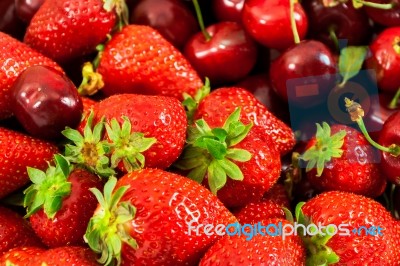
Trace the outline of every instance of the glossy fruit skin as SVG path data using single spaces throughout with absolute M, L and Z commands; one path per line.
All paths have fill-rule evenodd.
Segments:
M 399 7 L 400 2 L 397 0 L 388 1 L 386 0 L 375 0 L 371 2 L 386 4 L 389 3 L 393 3 L 394 7 L 388 10 L 383 10 L 365 6 L 363 7 L 368 15 L 373 21 L 377 23 L 388 27 L 399 26 L 400 26 L 400 5 Z
M 271 63 L 270 70 L 270 78 L 272 87 L 279 96 L 291 105 L 299 107 L 307 108 L 318 105 L 326 101 L 326 98 L 329 92 L 335 85 L 337 69 L 336 62 L 329 48 L 319 41 L 307 40 L 289 48 Z
M 242 12 L 244 5 L 245 0 L 213 0 L 212 2 L 212 6 L 213 12 L 218 21 L 222 22 L 223 21 L 234 21 L 232 22 L 242 23 Z
M 379 153 L 372 147 L 361 133 L 355 129 L 344 125 L 337 124 L 331 126 L 331 134 L 333 135 L 342 130 L 346 130 L 346 135 L 344 139 L 344 143 L 342 147 L 343 153 L 340 158 L 332 158 L 325 166 L 322 174 L 319 178 L 315 168 L 307 172 L 307 177 L 313 186 L 320 191 L 329 191 L 334 190 L 350 192 L 372 197 L 376 197 L 380 195 L 384 192 L 386 185 L 386 179 L 380 170 L 378 165 L 379 159 Z M 306 149 L 316 144 L 315 137 L 309 141 Z
M 95 253 L 87 247 L 77 246 L 64 246 L 62 247 L 52 248 L 47 250 L 39 255 L 32 258 L 31 262 L 26 266 L 37 266 L 46 265 L 61 266 L 66 265 L 93 266 L 97 266 L 101 265 L 96 261 L 97 257 Z
M 255 40 L 267 47 L 279 50 L 284 50 L 294 44 L 294 36 L 291 28 L 289 0 L 246 0 L 242 12 L 242 21 L 246 29 Z M 300 39 L 304 39 L 307 32 L 308 24 L 308 20 L 305 12 L 300 3 L 295 3 L 294 10 L 297 29 Z
M 262 198 L 261 197 L 261 202 L 268 201 L 273 202 L 279 205 L 280 206 L 290 209 L 290 201 L 288 193 L 285 187 L 280 183 L 276 183 L 275 185 L 265 192 Z M 281 163 L 282 167 L 281 167 L 283 170 L 283 163 Z
M 29 47 L 25 44 L 0 31 L 0 119 L 4 119 L 12 115 L 11 108 L 11 88 L 14 82 L 22 71 L 23 71 L 30 66 L 39 65 L 52 67 L 62 72 L 61 68 L 58 64 Z
M 348 224 L 347 228 L 350 230 L 350 235 L 342 235 L 336 234 L 328 241 L 327 246 L 331 248 L 340 258 L 340 263 L 358 265 L 397 265 L 400 258 L 400 252 L 398 248 L 400 241 L 400 231 L 398 225 L 395 227 L 395 220 L 387 210 L 379 203 L 370 198 L 346 192 L 333 191 L 320 194 L 307 202 L 302 209 L 304 214 L 310 218 L 314 224 L 320 223 L 324 226 L 331 224 L 338 226 L 341 224 Z M 359 228 L 365 225 L 368 229 L 372 226 L 381 226 L 383 235 L 378 237 L 364 234 L 358 235 L 351 232 L 353 228 Z
M 207 27 L 206 31 L 210 34 L 211 38 L 208 42 L 202 32 L 199 32 L 190 39 L 186 44 L 184 50 L 184 55 L 189 61 L 202 78 L 209 77 L 211 84 L 220 84 L 238 81 L 243 78 L 251 71 L 255 64 L 257 59 L 257 48 L 256 44 L 253 40 L 247 33 L 241 25 L 235 22 L 221 22 Z
M 380 133 L 379 142 L 381 145 L 388 146 L 395 144 L 399 145 L 400 141 L 400 112 L 396 111 L 386 120 Z M 395 184 L 400 185 L 400 158 L 393 156 L 386 152 L 381 152 L 381 158 L 380 167 L 382 171 L 388 179 L 390 181 Z
M 11 88 L 12 94 L 12 111 L 19 121 L 30 135 L 40 138 L 49 139 L 58 139 L 62 136 L 61 133 L 67 126 L 73 128 L 78 125 L 82 117 L 83 107 L 82 101 L 74 84 L 66 76 L 52 68 L 44 66 L 32 66 L 23 71 L 18 77 Z
M 246 205 L 238 211 L 235 215 L 238 220 L 240 224 L 256 224 L 265 220 L 273 218 L 277 218 L 286 219 L 285 214 L 281 206 L 274 202 L 270 201 L 264 201 L 260 202 L 253 202 Z
M 194 232 L 188 235 L 188 225 L 194 218 L 193 226 L 200 224 L 227 224 L 237 222 L 234 217 L 213 194 L 197 183 L 185 177 L 157 169 L 144 169 L 132 172 L 120 178 L 115 189 L 119 187 L 129 185 L 129 188 L 120 201 L 127 201 L 137 208 L 137 212 L 135 218 L 125 224 L 126 231 L 138 242 L 138 249 L 134 250 L 126 245 L 122 246 L 122 265 L 144 265 L 148 263 L 160 265 L 173 265 L 196 264 L 202 255 L 219 237 L 218 235 L 208 236 L 202 233 L 197 237 Z
M 18 189 L 29 183 L 29 178 L 26 171 L 26 167 L 28 166 L 44 170 L 48 166 L 47 161 L 52 161 L 53 155 L 59 152 L 57 146 L 52 143 L 31 137 L 22 133 L 0 127 L 0 198 L 3 198 Z
M 69 61 L 94 51 L 97 45 L 104 42 L 106 38 L 116 23 L 116 15 L 113 11 L 108 13 L 103 7 L 103 1 L 99 0 L 50 0 L 43 3 L 32 19 L 27 29 L 24 39 L 25 43 L 47 56 L 60 63 Z
M 183 48 L 188 39 L 198 31 L 198 23 L 193 13 L 182 3 L 178 0 L 145 0 L 139 2 L 131 12 L 130 23 L 133 24 L 148 25 L 155 29 L 166 39 L 179 49 Z
M 251 240 L 247 240 L 245 235 L 243 234 L 240 236 L 236 235 L 232 236 L 226 235 L 214 244 L 206 253 L 200 262 L 199 266 L 224 265 L 228 265 L 233 262 L 237 265 L 264 265 L 305 265 L 306 256 L 306 252 L 299 235 L 291 235 L 283 241 L 281 236 L 271 236 L 267 234 L 263 235 L 259 234 L 255 235 Z M 277 218 L 263 220 L 261 224 L 265 226 L 272 224 L 278 225 L 280 222 L 283 226 L 290 223 L 286 220 Z
M 400 27 L 390 27 L 381 32 L 369 46 L 371 55 L 371 57 L 366 60 L 366 68 L 375 70 L 378 87 L 381 90 L 386 92 L 395 93 L 400 86 L 400 80 L 398 76 L 400 69 Z
M 16 7 L 14 1 L 15 0 L 2 0 L 0 3 L 0 32 L 1 32 L 12 35 L 15 38 L 22 39 L 24 34 L 25 28 L 26 28 L 24 24 L 18 17 L 16 11 Z
M 342 2 L 332 7 L 325 7 L 322 1 L 314 0 L 309 0 L 301 2 L 304 8 L 308 18 L 310 27 L 309 34 L 313 39 L 317 39 L 333 49 L 338 49 L 330 37 L 330 29 L 333 28 L 338 40 L 343 41 L 343 45 L 349 46 L 367 44 L 371 36 L 372 30 L 364 9 L 355 9 L 350 2 Z
M 183 100 L 182 93 L 185 92 L 192 96 L 204 84 L 198 75 L 181 53 L 166 40 L 155 30 L 150 27 L 141 25 L 128 25 L 119 32 L 114 35 L 112 39 L 106 46 L 99 64 L 98 71 L 103 77 L 105 86 L 102 90 L 105 96 L 109 96 L 114 94 L 129 93 L 171 96 Z
M 0 265 L 7 265 L 7 263 L 11 263 L 11 265 L 18 265 L 16 266 L 22 265 L 20 266 L 24 265 L 26 266 L 31 264 L 32 258 L 36 257 L 43 253 L 46 249 L 33 246 L 23 246 L 14 248 L 5 253 L 1 256 L 0 257 Z
M 16 12 L 19 18 L 24 21 L 24 22 L 29 24 L 32 18 L 37 11 L 44 2 L 44 0 L 14 0 L 15 2 Z
M 0 256 L 8 251 L 13 248 L 25 246 L 44 247 L 43 244 L 32 229 L 31 225 L 24 218 L 14 211 L 6 207 L 0 206 Z
M 146 159 L 145 167 L 164 169 L 168 167 L 178 158 L 182 151 L 186 138 L 187 120 L 185 110 L 179 101 L 173 97 L 130 94 L 120 94 L 111 96 L 96 104 L 93 108 L 95 116 L 94 121 L 96 123 L 104 116 L 107 122 L 114 118 L 121 124 L 123 123 L 122 116 L 128 116 L 132 126 L 131 132 L 143 132 L 145 137 L 153 137 L 157 139 L 156 143 L 143 153 Z

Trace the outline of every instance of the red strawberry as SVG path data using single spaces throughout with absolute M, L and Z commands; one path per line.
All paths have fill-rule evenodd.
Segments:
M 293 147 L 295 143 L 294 135 L 291 129 L 283 122 L 277 118 L 263 105 L 258 101 L 252 93 L 244 89 L 235 87 L 234 87 L 216 89 L 203 99 L 200 102 L 194 116 L 194 119 L 198 119 L 202 118 L 208 123 L 210 127 L 221 127 L 227 118 L 236 108 L 241 107 L 242 111 L 241 118 L 242 123 L 247 123 L 251 121 L 254 123 L 254 130 L 259 132 L 261 137 L 266 140 L 271 138 L 275 146 L 280 153 L 282 155 L 290 151 Z
M 47 161 L 51 160 L 54 154 L 58 153 L 58 148 L 52 143 L 37 139 L 12 130 L 0 127 L 0 169 L 1 167 L 0 176 L 0 199 L 29 183 L 29 178 L 27 174 L 26 167 L 34 167 L 40 169 L 45 169 L 47 166 Z
M 22 246 L 20 247 L 14 248 L 5 253 L 1 256 L 0 257 L 0 265 L 3 266 L 13 265 L 14 266 L 26 266 L 31 264 L 33 258 L 37 257 L 45 251 L 45 249 L 37 247 L 31 246 Z
M 359 195 L 346 192 L 332 191 L 320 194 L 307 202 L 303 205 L 302 210 L 308 223 L 319 224 L 323 226 L 334 225 L 338 228 L 341 226 L 343 230 L 338 229 L 337 233 L 330 236 L 321 236 L 320 240 L 323 244 L 317 245 L 313 239 L 308 239 L 310 254 L 308 259 L 311 265 L 316 262 L 320 264 L 325 262 L 327 258 L 336 258 L 331 263 L 337 262 L 340 265 L 399 265 L 400 259 L 400 232 L 399 227 L 394 219 L 388 211 L 379 203 L 369 198 Z M 366 229 L 372 229 L 371 234 L 366 234 Z M 318 240 L 315 235 L 314 240 Z M 375 229 L 371 228 L 375 225 Z
M 10 89 L 14 82 L 22 71 L 23 71 L 30 66 L 39 65 L 51 67 L 63 72 L 62 70 L 55 62 L 32 49 L 25 44 L 0 31 L 0 120 L 11 116 L 10 100 L 11 94 Z
M 315 136 L 307 144 L 306 151 L 302 156 L 303 160 L 307 161 L 307 177 L 310 181 L 312 185 L 321 191 L 337 190 L 346 191 L 373 197 L 381 195 L 386 187 L 386 179 L 379 169 L 378 163 L 378 152 L 372 147 L 361 133 L 353 128 L 343 125 L 333 125 L 331 128 L 325 121 L 322 126 L 317 123 L 317 131 Z
M 85 170 L 77 168 L 73 169 L 65 159 L 60 155 L 55 155 L 56 166 L 50 166 L 45 172 L 32 168 L 28 168 L 28 172 L 33 184 L 24 191 L 25 195 L 24 204 L 28 211 L 26 216 L 30 217 L 30 221 L 35 232 L 48 247 L 56 247 L 68 245 L 84 245 L 83 237 L 85 233 L 88 223 L 97 205 L 97 201 L 95 197 L 89 190 L 91 188 L 101 188 L 103 184 L 99 177 Z
M 290 199 L 285 187 L 281 184 L 280 183 L 276 183 L 273 187 L 266 192 L 264 194 L 261 200 L 261 202 L 268 201 L 274 202 L 280 206 L 290 209 Z
M 305 249 L 299 236 L 295 235 L 285 236 L 285 239 L 280 235 L 273 236 L 275 229 L 265 229 L 272 233 L 271 235 L 265 232 L 263 236 L 260 232 L 248 232 L 248 235 L 242 234 L 240 236 L 236 234 L 232 236 L 227 235 L 219 240 L 209 249 L 200 262 L 199 266 L 218 265 L 293 265 L 305 265 L 306 257 Z M 283 219 L 267 219 L 262 222 L 263 226 L 273 225 L 277 228 L 280 223 L 284 226 L 290 223 Z
M 108 264 L 115 259 L 123 265 L 193 265 L 197 263 L 209 246 L 219 238 L 217 234 L 207 236 L 201 229 L 197 235 L 194 230 L 197 226 L 209 224 L 213 225 L 233 223 L 237 221 L 233 216 L 222 204 L 218 199 L 202 186 L 182 176 L 157 169 L 151 169 L 147 168 L 129 173 L 118 180 L 111 178 L 105 185 L 104 198 L 98 190 L 93 191 L 99 200 L 100 204 L 89 224 L 85 237 L 90 247 L 97 253 L 103 253 L 99 263 Z
M 0 256 L 9 250 L 16 247 L 29 246 L 42 247 L 43 245 L 40 240 L 35 234 L 30 225 L 24 218 L 17 213 L 7 208 L 0 206 Z
M 280 218 L 285 219 L 286 215 L 281 206 L 274 202 L 269 200 L 267 201 L 257 202 L 253 202 L 248 204 L 238 211 L 235 215 L 238 220 L 241 224 L 256 224 L 264 220 L 272 218 Z
M 58 266 L 74 265 L 78 266 L 101 266 L 96 260 L 96 254 L 86 247 L 74 246 L 65 246 L 47 250 L 37 256 L 31 258 L 31 262 L 23 266 L 41 266 L 45 265 Z
M 111 1 L 93 0 L 48 0 L 41 6 L 32 19 L 28 27 L 23 41 L 35 49 L 58 62 L 62 63 L 70 61 L 73 59 L 95 51 L 96 46 L 106 40 L 107 36 L 116 24 L 117 16 L 112 5 L 122 5 L 124 1 L 112 1 L 117 3 L 110 4 Z
M 107 95 L 126 93 L 131 93 L 157 95 L 171 96 L 179 99 L 183 99 L 183 92 L 193 95 L 202 86 L 202 82 L 198 75 L 181 53 L 155 30 L 148 26 L 136 25 L 128 25 L 112 37 L 101 54 L 100 64 L 97 70 L 102 76 L 105 85 L 102 91 Z

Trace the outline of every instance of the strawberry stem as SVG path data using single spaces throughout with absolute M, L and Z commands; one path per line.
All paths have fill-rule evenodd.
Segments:
M 298 32 L 296 23 L 295 19 L 294 8 L 295 3 L 297 3 L 297 0 L 289 0 L 290 2 L 290 14 L 291 26 L 294 38 L 294 42 L 297 44 L 300 43 L 300 38 Z
M 204 22 L 201 11 L 200 6 L 197 0 L 192 0 L 193 4 L 195 8 L 196 13 L 200 28 L 207 42 L 211 40 L 211 36 L 207 31 L 205 28 L 204 23 Z
M 388 106 L 388 108 L 393 109 L 394 109 L 398 108 L 398 103 L 400 96 L 400 88 L 399 88 L 396 93 L 392 100 L 391 101 Z

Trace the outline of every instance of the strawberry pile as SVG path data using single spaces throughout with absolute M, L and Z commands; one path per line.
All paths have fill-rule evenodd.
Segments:
M 54 265 L 400 265 L 400 113 L 398 105 L 400 94 L 400 7 L 398 1 L 248 0 L 231 1 L 135 0 L 3 0 L 0 4 L 0 197 L 0 265 L 29 266 Z

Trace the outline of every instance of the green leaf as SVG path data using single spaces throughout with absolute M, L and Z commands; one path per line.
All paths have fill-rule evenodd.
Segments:
M 224 145 L 224 144 L 216 140 L 208 138 L 204 138 L 203 140 L 207 150 L 213 158 L 219 160 L 223 159 L 226 154 L 227 150 L 227 149 Z
M 242 181 L 244 177 L 242 172 L 240 168 L 235 164 L 227 159 L 223 159 L 219 161 L 218 162 L 218 163 L 229 177 L 234 180 L 241 181 Z
M 246 150 L 242 149 L 239 149 L 231 148 L 227 150 L 226 158 L 234 160 L 240 162 L 245 162 L 249 161 L 252 157 L 252 154 Z
M 216 195 L 218 190 L 220 189 L 226 184 L 227 178 L 226 174 L 222 167 L 219 165 L 217 160 L 213 160 L 208 167 L 208 183 L 210 187 L 211 192 L 215 195 Z
M 353 77 L 358 74 L 362 67 L 363 63 L 368 51 L 368 46 L 349 46 L 342 49 L 340 54 L 339 61 L 339 71 L 343 79 L 340 86 L 344 86 L 345 83 Z M 354 4 L 358 1 L 353 1 Z
M 191 170 L 187 176 L 189 178 L 195 181 L 200 184 L 202 183 L 207 172 L 208 166 L 204 164 L 202 164 L 200 165 L 192 170 Z
M 62 155 L 58 154 L 56 154 L 55 156 L 54 154 L 54 159 L 56 163 L 56 164 L 61 170 L 66 178 L 69 176 L 70 172 L 70 164 Z
M 75 143 L 83 143 L 83 138 L 79 131 L 68 127 L 66 127 L 66 129 L 61 132 L 66 138 L 74 142 Z
M 220 142 L 225 142 L 226 139 L 228 134 L 224 129 L 220 128 L 215 128 L 211 130 L 213 131 L 212 132 L 215 137 L 217 137 Z
M 225 122 L 222 128 L 229 132 L 229 128 L 232 123 L 239 121 L 240 117 L 241 108 L 239 107 L 237 107 L 230 115 Z
M 46 178 L 46 173 L 38 169 L 30 167 L 27 167 L 27 172 L 30 179 L 33 183 L 37 184 L 41 184 Z

